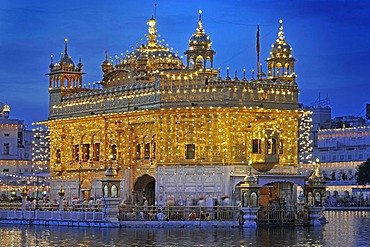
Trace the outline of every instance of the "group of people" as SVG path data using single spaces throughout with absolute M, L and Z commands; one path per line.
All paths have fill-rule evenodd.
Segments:
M 62 201 L 63 207 L 63 211 L 99 211 L 101 210 L 103 205 L 99 197 L 98 197 L 95 201 L 93 197 L 90 197 L 89 200 L 86 198 L 82 201 L 76 196 L 70 202 L 65 198 L 64 197 Z M 26 207 L 27 210 L 37 210 L 35 209 L 43 210 L 52 210 L 54 211 L 59 210 L 59 199 L 54 199 L 52 203 L 48 198 L 45 198 L 41 200 L 38 198 L 32 198 L 27 200 Z
M 167 199 L 164 205 L 149 205 L 149 200 L 144 196 L 140 204 L 137 199 L 136 201 L 138 205 L 131 204 L 130 201 L 124 200 L 121 203 L 119 207 L 119 219 L 122 220 L 199 220 L 224 219 L 232 217 L 231 209 L 227 206 L 230 206 L 230 200 L 228 195 L 224 195 L 219 202 L 216 198 L 206 199 L 202 196 L 199 196 L 198 199 L 194 199 L 188 200 L 184 203 L 181 199 L 177 200 L 172 196 L 167 197 Z

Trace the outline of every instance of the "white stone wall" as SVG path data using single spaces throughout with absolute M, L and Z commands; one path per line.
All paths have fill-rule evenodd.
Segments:
M 216 197 L 219 201 L 224 194 L 230 195 L 231 193 L 229 186 L 230 182 L 230 166 L 161 166 L 157 168 L 156 193 L 157 205 L 164 205 L 168 197 L 170 196 L 174 197 L 175 204 L 180 202 L 187 203 L 193 199 L 197 201 L 202 195 L 206 201 Z

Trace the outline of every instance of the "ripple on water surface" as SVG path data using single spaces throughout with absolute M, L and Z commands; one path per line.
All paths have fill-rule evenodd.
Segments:
M 268 228 L 246 229 L 228 228 L 184 229 L 180 228 L 172 229 L 150 228 L 134 229 L 102 228 L 78 228 L 58 227 L 28 226 L 0 225 L 1 246 L 114 246 L 184 246 L 188 247 L 199 246 L 223 246 L 227 247 L 236 246 L 314 246 L 344 246 L 348 247 L 355 246 L 370 246 L 370 219 L 367 212 L 350 212 L 330 211 L 325 213 L 329 223 L 320 227 L 284 227 Z

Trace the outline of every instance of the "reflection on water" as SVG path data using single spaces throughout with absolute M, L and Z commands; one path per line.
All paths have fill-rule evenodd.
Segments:
M 370 218 L 367 217 L 367 212 L 336 212 L 332 211 L 325 214 L 330 223 L 320 227 L 284 227 L 249 229 L 226 228 L 190 229 L 163 229 L 159 228 L 151 229 L 129 229 L 83 228 L 53 227 L 29 226 L 18 226 L 0 225 L 1 246 L 185 246 L 189 247 L 194 246 L 302 246 L 370 246 Z

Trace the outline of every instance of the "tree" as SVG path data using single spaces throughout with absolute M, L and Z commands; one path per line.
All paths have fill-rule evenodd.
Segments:
M 361 164 L 357 167 L 357 172 L 355 173 L 356 179 L 358 184 L 361 185 L 365 186 L 368 183 L 370 183 L 370 159 L 367 159 L 366 162 L 365 162 Z

